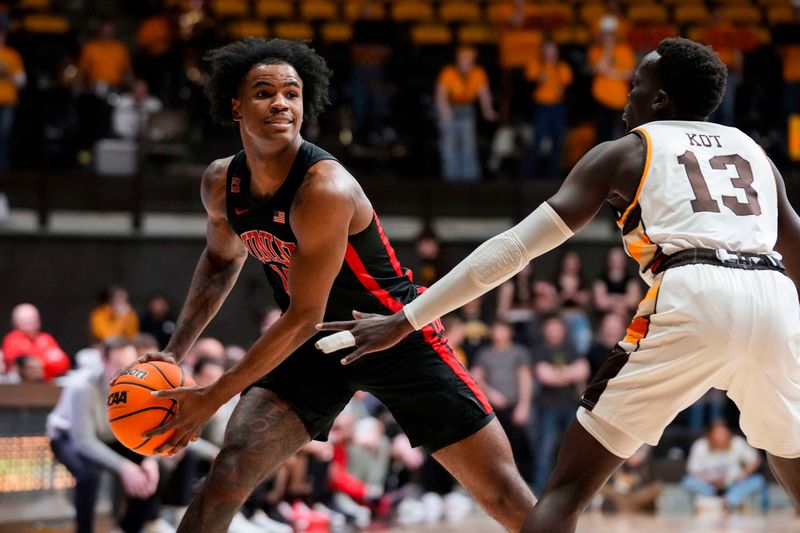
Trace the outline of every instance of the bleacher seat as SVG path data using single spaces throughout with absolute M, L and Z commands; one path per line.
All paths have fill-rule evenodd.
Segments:
M 294 15 L 294 7 L 291 0 L 257 0 L 255 7 L 256 16 L 263 19 L 291 19 Z
M 744 25 L 751 24 L 759 24 L 761 21 L 761 12 L 757 7 L 750 5 L 733 5 L 722 8 L 722 15 L 724 19 L 736 24 L 740 24 Z
M 490 4 L 487 8 L 487 19 L 491 22 L 498 24 L 504 23 L 508 20 L 515 14 L 516 8 L 515 4 L 507 0 Z M 537 6 L 527 3 L 523 7 L 523 16 L 526 20 L 535 16 Z
M 296 21 L 285 21 L 281 22 L 275 23 L 273 27 L 273 35 L 278 38 L 293 40 L 311 40 L 314 36 L 313 28 L 309 23 Z
M 571 23 L 573 19 L 574 13 L 573 9 L 568 5 L 561 3 L 544 3 L 546 4 L 537 5 L 533 17 L 534 22 L 541 27 L 550 30 L 557 28 L 563 27 Z
M 502 68 L 508 68 L 523 67 L 527 65 L 532 57 L 537 57 L 541 48 L 542 38 L 542 32 L 536 30 L 523 28 L 506 28 L 501 32 L 499 37 L 500 59 Z
M 632 23 L 636 24 L 649 23 L 666 23 L 669 19 L 667 11 L 664 6 L 657 4 L 642 4 L 638 5 L 632 5 L 628 11 L 628 17 Z
M 465 0 L 450 1 L 442 2 L 439 11 L 439 17 L 444 22 L 476 22 L 480 21 L 482 16 L 480 7 L 477 2 Z
M 411 26 L 410 33 L 411 41 L 415 46 L 446 45 L 452 43 L 453 37 L 450 28 L 446 25 L 438 23 L 422 23 Z
M 214 0 L 211 4 L 211 9 L 217 18 L 226 18 L 245 17 L 249 15 L 249 4 L 247 0 Z
M 676 27 L 670 24 L 664 23 L 656 24 L 644 24 L 634 25 L 629 32 L 627 38 L 630 45 L 639 52 L 648 52 L 656 48 L 662 39 L 673 37 L 678 37 L 680 33 Z
M 777 4 L 766 7 L 766 17 L 767 21 L 770 25 L 774 25 L 786 23 L 792 23 L 795 19 L 793 9 L 790 5 Z
M 402 22 L 428 22 L 434 19 L 433 7 L 431 2 L 420 0 L 397 0 L 392 2 L 391 11 L 392 17 L 395 21 Z
M 380 19 L 385 19 L 387 14 L 383 2 L 372 0 L 347 0 L 344 5 L 344 15 L 346 20 L 353 21 L 362 17 L 365 9 L 369 8 L 373 18 Z
M 62 34 L 68 32 L 70 28 L 69 22 L 66 17 L 51 14 L 39 13 L 26 15 L 22 20 L 22 29 L 27 32 L 45 34 Z
M 590 33 L 584 24 L 572 24 L 555 30 L 552 35 L 553 40 L 560 45 L 586 45 L 589 41 Z
M 246 37 L 253 37 L 266 38 L 268 34 L 267 24 L 262 21 L 258 20 L 237 20 L 229 23 L 227 27 L 229 36 L 234 39 L 242 39 Z
M 675 6 L 673 13 L 673 19 L 675 23 L 679 25 L 694 24 L 699 24 L 707 21 L 709 17 L 709 13 L 704 4 L 689 4 L 687 5 L 679 4 Z
M 50 0 L 19 0 L 17 7 L 20 9 L 28 11 L 44 11 L 50 9 Z
M 299 4 L 300 17 L 305 20 L 335 20 L 339 18 L 337 4 L 330 0 L 305 0 Z
M 606 12 L 606 8 L 605 4 L 592 2 L 581 5 L 579 9 L 579 16 L 581 21 L 582 21 L 591 27 L 593 27 L 596 23 Z
M 348 42 L 352 39 L 353 31 L 352 24 L 345 22 L 338 21 L 334 22 L 325 22 L 320 28 L 320 34 L 323 42 L 332 43 L 339 43 Z
M 479 46 L 496 44 L 498 39 L 496 26 L 485 24 L 464 24 L 457 28 L 457 39 L 459 43 Z

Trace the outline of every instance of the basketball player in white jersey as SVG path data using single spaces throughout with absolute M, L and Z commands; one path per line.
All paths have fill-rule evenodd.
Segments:
M 790 205 L 781 176 L 760 147 L 740 130 L 706 122 L 724 95 L 727 71 L 712 49 L 684 38 L 664 39 L 637 67 L 623 117 L 632 132 L 619 139 L 598 145 L 577 163 L 558 192 L 515 227 L 485 243 L 431 288 L 392 317 L 353 315 L 361 320 L 320 325 L 320 329 L 343 330 L 321 342 L 323 350 L 350 344 L 358 348 L 341 360 L 347 365 L 368 353 L 389 347 L 407 334 L 493 288 L 522 269 L 527 262 L 561 244 L 592 219 L 605 201 L 615 208 L 627 253 L 636 261 L 650 287 L 627 332 L 583 395 L 577 417 L 565 435 L 553 473 L 522 531 L 574 532 L 579 515 L 613 472 L 644 443 L 656 444 L 669 421 L 713 387 L 725 390 L 741 410 L 740 425 L 751 445 L 765 450 L 776 478 L 800 505 L 800 311 L 796 287 L 800 274 L 800 218 Z

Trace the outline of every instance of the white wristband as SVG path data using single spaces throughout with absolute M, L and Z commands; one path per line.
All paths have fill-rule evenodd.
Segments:
M 325 353 L 329 353 L 355 346 L 355 339 L 352 333 L 348 330 L 345 330 L 329 335 L 319 340 L 315 343 L 315 347 Z
M 504 282 L 522 270 L 529 261 L 557 247 L 573 235 L 572 231 L 546 201 L 517 225 L 503 233 L 485 242 L 441 279 L 416 299 L 405 306 L 403 310 L 408 321 L 417 330 L 440 317 L 460 307 Z

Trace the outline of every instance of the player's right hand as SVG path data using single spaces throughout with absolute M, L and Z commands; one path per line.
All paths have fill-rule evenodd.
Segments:
M 129 371 L 130 369 L 139 364 L 154 361 L 161 361 L 173 364 L 177 364 L 177 357 L 173 352 L 158 352 L 148 353 L 140 357 L 133 363 L 124 368 L 117 371 L 114 375 L 111 381 L 112 386 L 118 378 Z
M 413 331 L 413 328 L 406 318 L 404 313 L 399 312 L 389 316 L 361 313 L 353 310 L 354 321 L 328 322 L 316 325 L 316 329 L 320 331 L 348 331 L 354 336 L 356 350 L 341 359 L 343 365 L 349 364 L 370 353 L 387 349 L 395 345 Z

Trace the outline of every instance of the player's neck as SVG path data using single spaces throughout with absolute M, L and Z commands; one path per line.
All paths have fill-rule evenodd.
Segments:
M 302 136 L 298 135 L 293 141 L 278 150 L 272 149 L 267 143 L 259 142 L 250 142 L 246 139 L 243 139 L 244 150 L 247 157 L 247 164 L 251 177 L 251 191 L 257 196 L 269 196 L 275 193 L 285 180 L 290 172 L 292 165 L 303 142 Z

